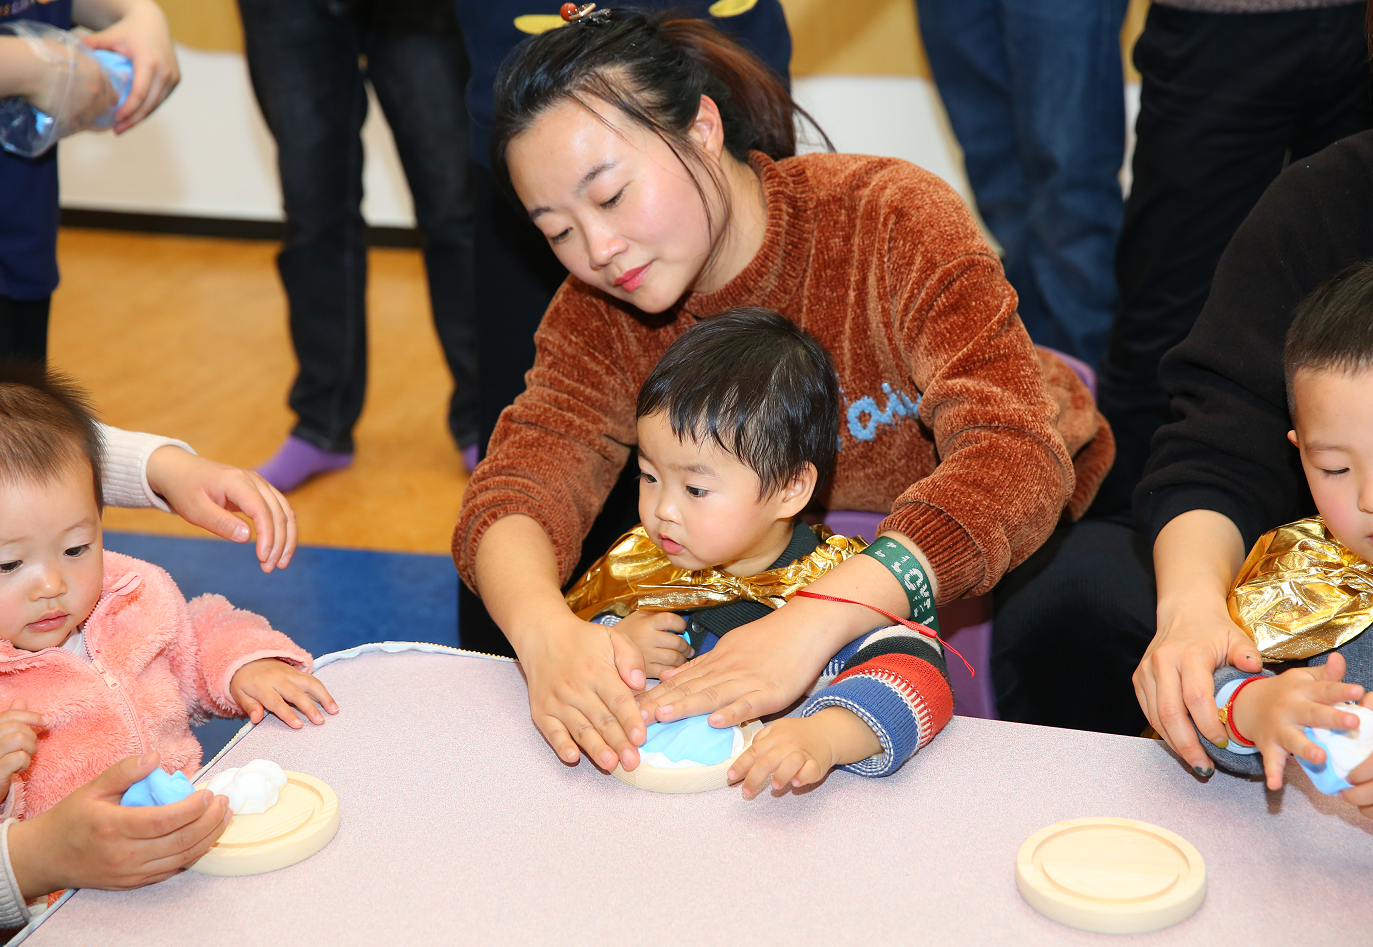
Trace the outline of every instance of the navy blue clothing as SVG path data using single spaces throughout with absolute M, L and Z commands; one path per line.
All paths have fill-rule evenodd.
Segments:
M 58 284 L 56 245 L 59 213 L 57 160 L 55 148 L 36 159 L 25 158 L 0 150 L 0 249 L 0 296 L 20 300 L 37 300 L 49 296 Z M 42 22 L 63 29 L 71 28 L 72 0 L 10 0 L 0 3 L 0 23 L 22 20 Z
M 478 164 L 489 168 L 488 145 L 494 110 L 493 87 L 499 68 L 511 50 L 530 35 L 515 27 L 515 17 L 531 14 L 556 15 L 560 6 L 555 0 L 457 0 L 457 11 L 472 70 L 467 90 L 471 156 Z M 671 9 L 685 16 L 706 20 L 763 60 L 784 82 L 788 81 L 791 52 L 791 39 L 779 0 L 760 0 L 750 9 L 732 16 L 716 17 L 708 13 L 713 0 L 639 0 L 622 6 L 643 10 Z

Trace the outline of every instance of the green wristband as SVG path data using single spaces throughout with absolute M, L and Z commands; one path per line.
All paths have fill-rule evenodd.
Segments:
M 872 557 L 890 571 L 901 585 L 907 596 L 911 611 L 912 620 L 928 626 L 937 632 L 939 625 L 929 580 L 918 558 L 901 544 L 889 537 L 881 537 L 864 549 L 861 554 Z

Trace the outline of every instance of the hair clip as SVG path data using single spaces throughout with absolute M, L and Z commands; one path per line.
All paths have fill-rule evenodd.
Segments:
M 611 17 L 611 12 L 609 8 L 596 12 L 596 3 L 587 3 L 579 5 L 568 1 L 560 7 L 560 14 L 563 20 L 569 23 L 585 21 L 590 23 Z

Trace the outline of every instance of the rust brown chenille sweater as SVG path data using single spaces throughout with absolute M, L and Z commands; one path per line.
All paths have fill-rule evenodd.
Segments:
M 564 582 L 580 556 L 581 543 L 636 443 L 635 407 L 638 389 L 665 350 L 695 321 L 740 305 L 768 306 L 812 333 L 833 355 L 844 399 L 836 471 L 819 499 L 829 508 L 891 513 L 883 525 L 913 538 L 932 561 L 942 602 L 986 591 L 1044 541 L 1063 515 L 1081 516 L 1115 455 L 1110 431 L 1084 385 L 1060 359 L 1034 348 L 1016 312 L 1017 298 L 959 195 L 937 177 L 905 161 L 850 155 L 806 155 L 775 162 L 756 152 L 750 162 L 761 178 L 769 214 L 763 246 L 741 274 L 713 294 L 690 294 L 665 314 L 648 315 L 569 276 L 557 293 L 536 333 L 537 357 L 523 392 L 499 419 L 484 459 L 467 488 L 453 540 L 453 555 L 463 579 L 471 585 L 474 554 L 485 530 L 501 517 L 522 512 L 539 522 L 553 541 Z

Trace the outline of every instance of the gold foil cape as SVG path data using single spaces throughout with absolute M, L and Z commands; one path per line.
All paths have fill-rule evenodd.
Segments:
M 721 605 L 742 599 L 758 602 L 774 609 L 785 603 L 792 595 L 868 545 L 862 539 L 838 536 L 822 525 L 812 527 L 821 543 L 814 551 L 789 565 L 742 578 L 714 568 L 690 572 L 672 565 L 665 553 L 650 540 L 641 525 L 626 533 L 578 580 L 565 596 L 568 606 L 584 621 L 608 610 L 623 617 L 637 608 L 650 611 L 676 611 Z
M 1228 603 L 1230 615 L 1253 639 L 1265 661 L 1274 662 L 1305 658 L 1329 651 L 1355 638 L 1373 622 L 1373 565 L 1352 553 L 1330 533 L 1321 517 L 1311 517 L 1274 529 L 1260 537 L 1246 559 L 1232 587 Z

